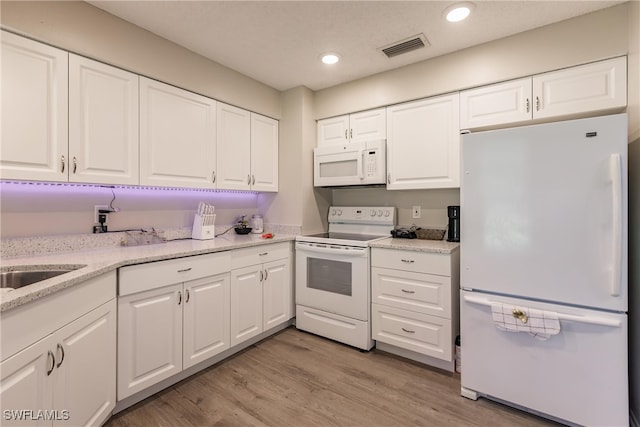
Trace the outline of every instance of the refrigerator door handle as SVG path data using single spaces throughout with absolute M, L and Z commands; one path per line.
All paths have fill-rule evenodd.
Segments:
M 615 327 L 621 327 L 621 323 L 619 320 L 597 316 L 584 316 L 561 313 L 557 313 L 559 320 L 563 320 L 602 326 Z M 494 302 L 485 298 L 466 295 L 462 296 L 466 302 L 491 307 Z
M 612 185 L 612 214 L 613 218 L 612 231 L 612 242 L 613 246 L 612 257 L 612 270 L 610 295 L 614 297 L 620 296 L 621 286 L 622 241 L 622 172 L 621 157 L 619 153 L 615 153 L 610 155 L 610 176 Z

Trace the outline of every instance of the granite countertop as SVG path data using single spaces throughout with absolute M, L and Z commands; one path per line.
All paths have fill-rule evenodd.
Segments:
M 55 254 L 39 255 L 2 259 L 2 271 L 9 271 L 24 267 L 28 269 L 36 269 L 54 265 L 59 269 L 65 266 L 80 265 L 85 266 L 74 271 L 17 289 L 3 289 L 0 293 L 0 313 L 86 281 L 123 266 L 217 252 L 261 245 L 296 240 L 294 235 L 279 234 L 270 239 L 264 239 L 258 234 L 241 235 L 229 234 L 210 240 L 179 240 L 150 245 L 127 247 L 113 247 Z
M 459 249 L 460 244 L 443 240 L 406 239 L 398 238 L 386 238 L 388 239 L 379 240 L 371 243 L 370 246 L 374 248 L 397 249 L 424 252 L 451 254 Z

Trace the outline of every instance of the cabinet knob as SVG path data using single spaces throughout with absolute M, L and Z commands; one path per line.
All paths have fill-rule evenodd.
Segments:
M 530 111 L 530 101 L 528 97 L 526 100 L 526 112 L 529 113 Z
M 264 280 L 266 281 L 268 277 L 268 270 L 265 269 L 264 272 Z
M 387 184 L 390 184 L 391 182 L 391 180 L 390 171 L 387 176 Z
M 180 291 L 178 291 L 178 295 L 179 297 L 178 301 L 178 305 L 181 305 L 182 299 L 182 292 Z
M 64 155 L 62 156 L 61 157 L 61 173 L 64 173 L 65 169 L 65 164 L 66 160 Z
M 77 160 L 75 156 L 73 158 L 73 174 L 76 174 L 77 168 Z
M 260 272 L 260 282 L 263 282 L 264 278 L 264 272 L 262 269 Z
M 216 175 L 215 171 L 216 170 L 212 171 L 212 183 L 215 183 L 216 179 Z
M 252 181 L 251 185 L 255 185 L 255 175 L 252 174 Z
M 540 99 L 537 95 L 536 98 L 536 111 L 540 111 Z
M 186 296 L 185 303 L 188 303 L 190 298 L 190 294 L 189 289 L 187 289 L 185 290 Z

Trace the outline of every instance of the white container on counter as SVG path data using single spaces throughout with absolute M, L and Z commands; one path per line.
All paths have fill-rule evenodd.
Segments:
M 252 233 L 263 233 L 264 224 L 262 215 L 257 214 L 253 214 L 251 219 L 250 224 L 252 228 Z

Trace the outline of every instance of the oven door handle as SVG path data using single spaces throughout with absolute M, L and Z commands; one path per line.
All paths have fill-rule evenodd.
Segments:
M 296 245 L 296 250 L 304 251 L 312 253 L 332 254 L 344 256 L 355 257 L 367 257 L 367 248 L 351 248 L 345 249 L 317 246 L 307 244 L 298 242 Z

